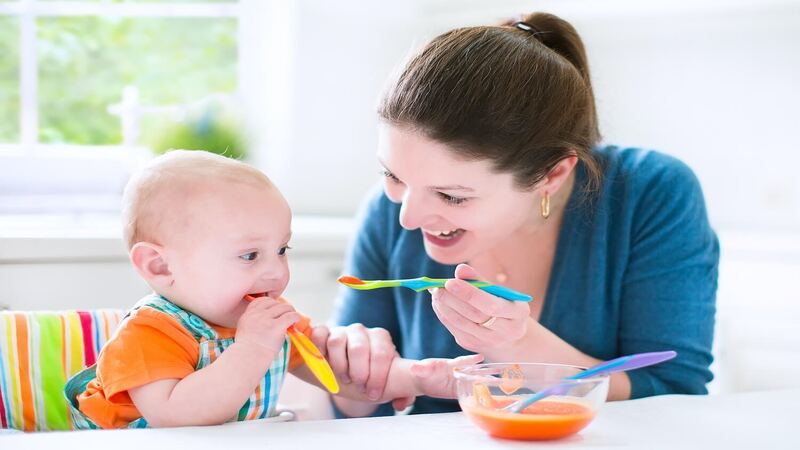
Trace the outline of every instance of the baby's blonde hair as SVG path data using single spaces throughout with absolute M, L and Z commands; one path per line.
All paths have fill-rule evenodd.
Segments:
M 174 200 L 169 205 L 180 199 L 176 194 L 190 194 L 192 185 L 217 181 L 231 182 L 262 186 L 270 188 L 275 187 L 266 175 L 257 169 L 242 162 L 204 151 L 196 150 L 173 150 L 154 159 L 131 177 L 124 189 L 122 215 L 123 238 L 128 249 L 138 242 L 144 241 L 153 242 L 157 240 L 155 235 L 166 213 L 162 199 Z

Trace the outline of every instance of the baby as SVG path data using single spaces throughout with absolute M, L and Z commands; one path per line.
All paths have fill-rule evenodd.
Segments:
M 281 297 L 289 280 L 287 253 L 291 236 L 291 211 L 284 197 L 263 173 L 244 163 L 201 151 L 173 151 L 155 159 L 128 182 L 123 198 L 124 237 L 133 267 L 155 292 L 136 303 L 103 349 L 96 365 L 70 378 L 65 389 L 77 428 L 130 428 L 219 424 L 233 420 L 250 420 L 273 416 L 277 397 L 287 371 L 310 383 L 318 384 L 286 337 L 286 329 L 293 324 L 308 337 L 312 333 L 310 322 Z M 434 359 L 417 362 L 396 358 L 391 368 L 382 401 L 419 395 L 455 397 L 452 367 L 479 362 L 480 356 L 474 355 L 453 360 Z M 343 385 L 339 395 L 367 401 L 365 394 L 352 385 Z M 246 294 L 257 298 L 250 303 L 245 299 Z

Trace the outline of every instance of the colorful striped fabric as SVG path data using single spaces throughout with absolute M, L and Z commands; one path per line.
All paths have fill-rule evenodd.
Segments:
M 68 405 L 62 393 L 66 380 L 81 370 L 94 364 L 102 347 L 117 327 L 124 314 L 123 310 L 92 310 L 94 311 L 28 312 L 0 311 L 0 428 L 11 428 L 25 431 L 68 430 L 73 428 Z

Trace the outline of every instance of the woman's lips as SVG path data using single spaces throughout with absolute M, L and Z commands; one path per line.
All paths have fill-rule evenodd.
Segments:
M 464 235 L 465 230 L 461 229 L 458 229 L 449 234 L 433 233 L 423 230 L 423 235 L 426 241 L 434 245 L 441 247 L 450 247 L 456 245 Z

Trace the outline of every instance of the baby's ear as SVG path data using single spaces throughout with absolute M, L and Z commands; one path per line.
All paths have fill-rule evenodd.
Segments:
M 143 279 L 154 288 L 159 287 L 167 287 L 171 285 L 173 281 L 172 274 L 169 269 L 164 253 L 163 247 L 158 245 L 146 242 L 138 242 L 130 249 L 130 258 L 136 270 Z

